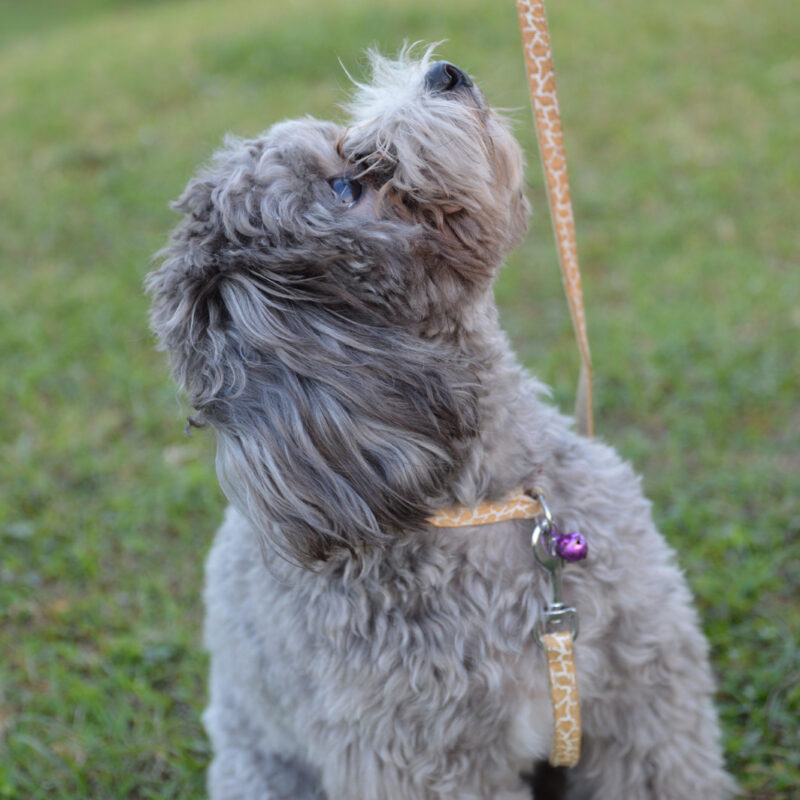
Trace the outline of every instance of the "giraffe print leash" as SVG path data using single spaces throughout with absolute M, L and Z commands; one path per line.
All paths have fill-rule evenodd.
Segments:
M 557 96 L 552 54 L 543 0 L 516 0 L 540 153 L 546 180 L 547 192 L 564 284 L 581 359 L 581 369 L 576 402 L 576 421 L 579 432 L 593 436 L 592 371 L 577 252 L 574 217 L 572 207 L 560 113 Z
M 581 722 L 577 680 L 574 658 L 574 641 L 570 632 L 564 631 L 544 635 L 543 640 L 547 658 L 551 700 L 554 713 L 554 739 L 550 762 L 552 766 L 576 767 L 580 757 L 581 735 Z
M 554 724 L 550 763 L 554 766 L 574 767 L 579 762 L 581 746 L 581 719 L 573 644 L 578 632 L 577 610 L 562 603 L 561 572 L 565 561 L 579 561 L 587 555 L 586 542 L 579 533 L 561 534 L 553 523 L 550 512 L 541 494 L 529 495 L 518 492 L 500 503 L 484 503 L 472 508 L 457 506 L 441 510 L 427 520 L 432 526 L 449 528 L 498 523 L 513 519 L 536 519 L 532 537 L 534 556 L 550 575 L 552 602 L 546 606 L 536 625 L 536 638 L 545 649 Z M 593 436 L 592 373 L 566 159 L 550 42 L 543 0 L 517 0 L 517 5 L 537 136 L 562 274 L 581 360 L 581 369 L 576 402 L 576 421 L 578 432 Z

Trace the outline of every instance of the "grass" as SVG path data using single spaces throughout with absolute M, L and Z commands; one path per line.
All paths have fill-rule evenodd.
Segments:
M 402 39 L 449 39 L 442 52 L 474 73 L 495 105 L 519 108 L 517 130 L 529 155 L 529 189 L 536 213 L 526 245 L 512 256 L 496 290 L 506 325 L 526 362 L 555 388 L 555 401 L 568 409 L 578 366 L 556 264 L 530 120 L 514 4 L 408 0 L 267 3 L 255 0 L 0 2 L 0 381 L 4 400 L 0 427 L 0 798 L 201 798 L 208 750 L 200 725 L 206 665 L 200 645 L 202 559 L 222 510 L 209 434 L 182 437 L 182 410 L 148 332 L 141 280 L 175 218 L 166 206 L 228 129 L 251 135 L 280 118 L 306 113 L 334 117 L 348 83 L 336 59 L 355 69 L 366 44 L 396 50 Z M 598 430 L 640 468 L 662 529 L 680 554 L 710 637 L 729 765 L 751 799 L 764 800 L 799 796 L 800 642 L 799 436 L 800 314 L 797 201 L 800 189 L 797 18 L 783 0 L 762 0 L 755 12 L 745 0 L 656 4 L 609 0 L 602 4 L 550 3 L 549 11 L 571 171 L 596 376 Z

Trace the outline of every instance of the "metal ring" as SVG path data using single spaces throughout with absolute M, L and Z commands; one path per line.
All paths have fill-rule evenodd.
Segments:
M 568 621 L 573 640 L 577 640 L 579 632 L 579 621 L 577 611 L 574 607 L 562 607 L 554 609 L 545 610 L 537 620 L 534 627 L 534 636 L 538 644 L 543 645 L 544 628 L 550 622 L 558 623 Z

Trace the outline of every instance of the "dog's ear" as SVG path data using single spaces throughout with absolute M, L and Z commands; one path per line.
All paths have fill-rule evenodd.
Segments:
M 225 493 L 268 541 L 296 560 L 307 564 L 324 560 L 340 548 L 356 552 L 386 540 L 393 532 L 422 523 L 460 464 L 465 445 L 476 429 L 476 390 L 470 375 L 442 352 L 405 331 L 382 324 L 326 276 L 320 265 L 283 261 L 264 244 L 231 237 L 220 220 L 231 215 L 219 207 L 219 192 L 207 178 L 193 181 L 178 204 L 188 215 L 162 254 L 163 264 L 148 276 L 147 288 L 152 297 L 151 323 L 164 349 L 169 350 L 175 378 L 204 422 L 210 422 L 218 431 L 218 474 Z

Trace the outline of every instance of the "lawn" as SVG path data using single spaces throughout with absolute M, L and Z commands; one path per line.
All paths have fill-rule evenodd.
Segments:
M 492 103 L 513 110 L 528 157 L 529 194 L 535 210 L 529 238 L 512 257 L 496 288 L 505 323 L 527 365 L 555 387 L 555 402 L 570 409 L 578 365 L 555 256 L 532 128 L 514 3 L 445 0 L 316 0 L 122 0 L 0 1 L 0 601 L 0 798 L 201 798 L 209 749 L 199 722 L 207 664 L 200 645 L 202 560 L 224 505 L 213 471 L 213 438 L 208 432 L 183 437 L 184 408 L 148 331 L 141 279 L 175 219 L 167 204 L 228 130 L 253 135 L 276 120 L 305 113 L 337 118 L 349 82 L 337 60 L 357 73 L 367 44 L 394 52 L 404 39 L 447 40 L 440 52 L 477 76 Z M 549 2 L 595 369 L 597 434 L 617 446 L 641 471 L 660 526 L 679 553 L 710 637 L 729 766 L 752 800 L 800 797 L 800 449 L 800 229 L 798 225 L 800 113 L 800 15 L 784 0 L 649 3 L 608 0 L 601 3 Z

